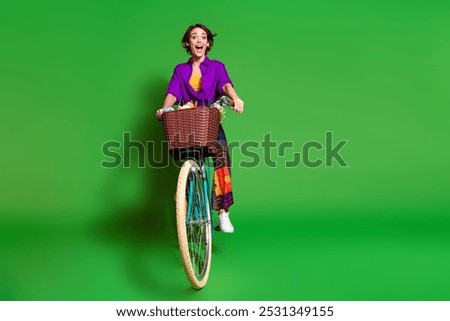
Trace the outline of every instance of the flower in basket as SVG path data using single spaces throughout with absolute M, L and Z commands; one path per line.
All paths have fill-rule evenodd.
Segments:
M 191 101 L 183 105 L 175 105 L 168 107 L 163 108 L 163 113 L 172 111 L 182 109 L 194 108 L 197 107 L 197 103 Z
M 197 107 L 197 102 L 195 102 L 195 103 L 191 101 L 189 102 L 184 105 L 179 107 L 179 109 L 184 109 L 193 108 Z
M 218 100 L 211 105 L 212 108 L 217 108 L 219 111 L 220 115 L 220 119 L 221 123 L 224 117 L 225 119 L 225 111 L 223 107 L 227 107 L 231 109 L 234 105 L 234 103 L 232 99 L 226 96 L 221 96 Z
M 168 107 L 163 108 L 162 112 L 164 113 L 167 112 L 173 111 L 176 109 L 172 106 Z
M 216 107 L 219 111 L 220 115 L 220 122 L 222 122 L 222 121 L 225 117 L 225 111 L 223 107 L 219 105 L 214 107 L 215 109 Z

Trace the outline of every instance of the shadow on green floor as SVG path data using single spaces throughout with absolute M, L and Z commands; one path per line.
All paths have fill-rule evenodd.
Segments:
M 111 211 L 94 224 L 93 228 L 95 237 L 117 247 L 118 252 L 123 256 L 125 273 L 127 273 L 131 282 L 144 293 L 154 294 L 156 287 L 161 295 L 169 294 L 172 290 L 159 271 L 165 269 L 160 265 L 170 263 L 170 268 L 182 269 L 177 247 L 174 196 L 179 168 L 173 164 L 166 151 L 159 148 L 154 148 L 153 157 L 158 161 L 169 162 L 170 166 L 162 168 L 151 168 L 147 163 L 145 168 L 138 168 L 138 157 L 136 149 L 131 152 L 131 168 L 121 168 L 113 170 L 110 178 L 105 187 L 103 197 L 105 202 L 115 202 L 115 197 L 120 198 L 121 184 L 138 176 L 137 186 L 133 186 L 133 193 L 139 195 L 138 201 L 127 204 L 119 204 Z M 131 134 L 133 140 L 144 143 L 149 142 L 154 142 L 157 147 L 164 138 L 162 124 L 154 118 L 155 110 L 162 104 L 166 87 L 165 81 L 159 80 L 150 83 L 143 88 L 142 105 L 144 117 L 139 122 Z

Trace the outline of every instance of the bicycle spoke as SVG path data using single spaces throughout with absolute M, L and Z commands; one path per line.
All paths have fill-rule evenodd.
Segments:
M 190 258 L 192 267 L 196 276 L 200 279 L 202 278 L 205 272 L 209 254 L 207 250 L 209 241 L 207 237 L 210 227 L 208 217 L 207 209 L 205 205 L 205 200 L 203 188 L 203 180 L 198 172 L 192 172 L 191 177 L 193 188 L 188 185 L 186 188 L 187 201 L 189 201 L 189 193 L 193 192 L 192 199 L 192 204 L 189 206 L 191 211 L 187 217 L 190 217 L 190 220 L 186 222 L 186 226 Z
M 184 164 L 180 172 L 177 190 L 177 231 L 182 259 L 186 275 L 189 281 L 194 288 L 199 289 L 203 287 L 207 282 L 210 269 L 211 257 L 211 246 L 212 236 L 211 221 L 209 209 L 209 202 L 208 191 L 203 190 L 209 186 L 205 181 L 205 176 L 204 167 L 193 160 L 188 160 Z

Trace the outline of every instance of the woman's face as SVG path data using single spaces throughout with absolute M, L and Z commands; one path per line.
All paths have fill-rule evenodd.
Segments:
M 187 45 L 189 46 L 191 53 L 192 56 L 196 58 L 201 58 L 206 55 L 206 50 L 208 46 L 209 48 L 209 43 L 207 39 L 207 34 L 203 29 L 196 27 L 190 33 L 189 43 Z

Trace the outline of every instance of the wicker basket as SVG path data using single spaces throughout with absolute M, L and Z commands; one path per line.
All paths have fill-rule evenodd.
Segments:
M 201 107 L 192 108 L 173 111 L 164 113 L 162 117 L 166 139 L 168 143 L 169 150 L 179 149 L 180 148 L 205 147 L 214 147 L 217 140 L 220 121 L 220 114 L 217 108 Z

